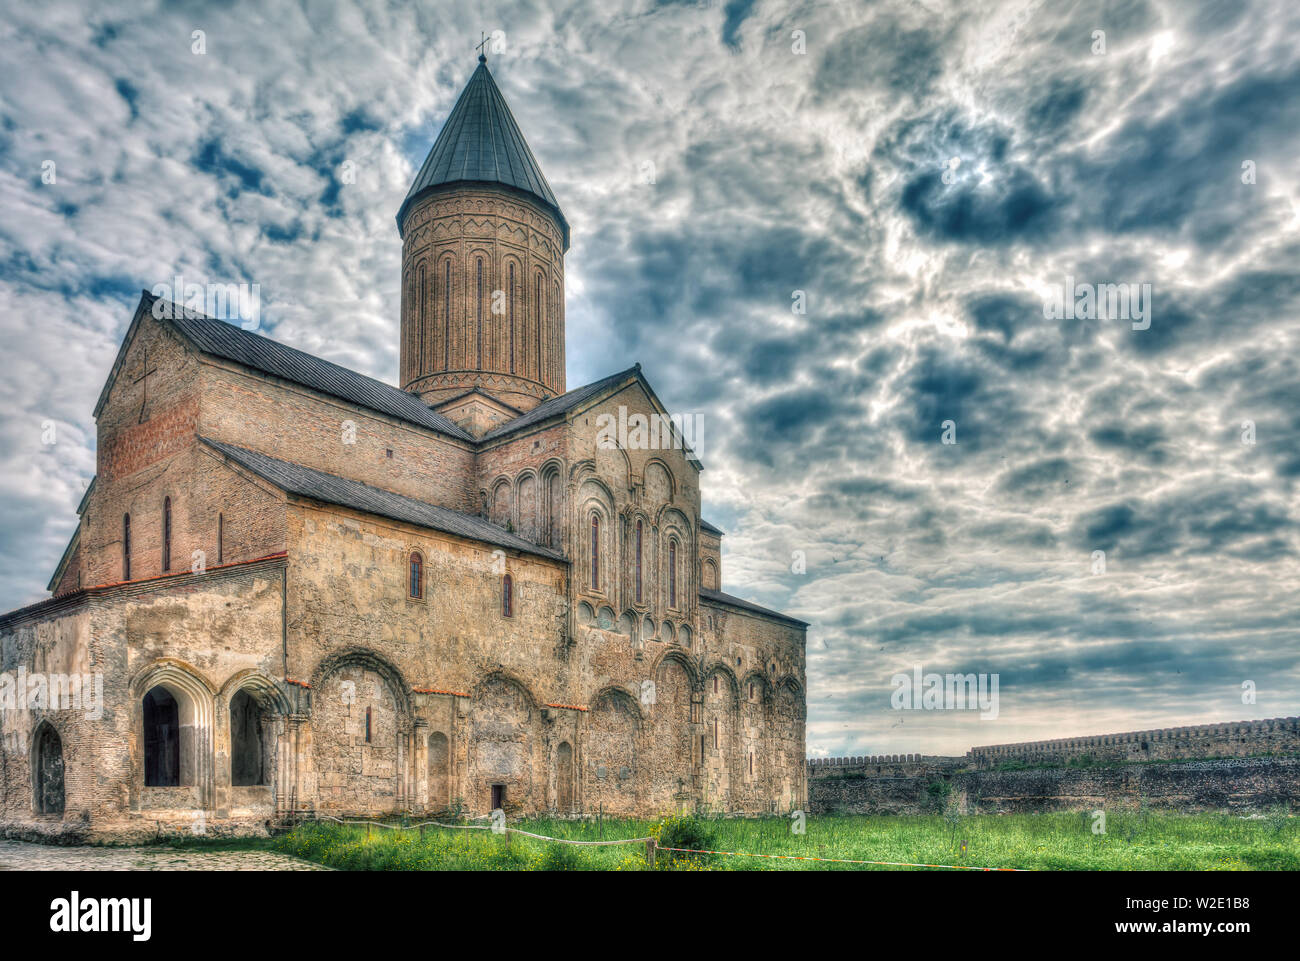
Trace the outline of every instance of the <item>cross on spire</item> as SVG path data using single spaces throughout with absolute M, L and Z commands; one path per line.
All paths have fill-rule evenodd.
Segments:
M 480 44 L 476 45 L 476 49 L 480 51 L 479 60 L 482 63 L 486 63 L 486 57 L 484 48 L 487 42 L 485 33 L 481 31 L 481 40 Z

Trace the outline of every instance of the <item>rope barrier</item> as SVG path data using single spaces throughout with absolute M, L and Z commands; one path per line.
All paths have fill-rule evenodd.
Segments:
M 399 825 L 370 820 L 347 820 L 328 815 L 317 814 L 313 820 L 327 820 L 346 825 L 371 825 L 390 830 L 417 830 L 421 827 L 432 826 L 449 829 L 494 830 L 490 825 L 463 825 L 447 824 L 435 821 L 427 821 L 411 825 Z M 528 832 L 521 829 L 508 827 L 498 833 L 513 833 L 540 840 L 583 846 L 602 846 L 651 842 L 651 836 L 627 839 L 588 841 L 558 838 Z
M 662 846 L 652 837 L 590 841 L 557 838 L 508 827 L 499 833 L 513 833 L 540 840 L 579 846 L 602 846 L 651 843 L 655 851 L 668 851 L 683 853 L 837 863 L 995 872 L 1025 872 L 1032 869 L 962 865 L 950 865 L 913 862 L 898 862 L 807 856 L 720 851 L 701 849 L 686 849 Z M 346 820 L 329 815 L 314 814 L 314 820 L 327 820 L 346 825 L 372 825 L 391 830 L 417 830 L 422 827 L 431 826 L 449 829 L 494 830 L 491 825 L 456 825 L 433 821 L 426 821 L 411 825 L 397 825 L 371 820 Z
M 839 857 L 811 857 L 804 854 L 752 854 L 746 850 L 696 850 L 692 848 L 659 848 L 659 850 L 674 850 L 686 854 L 725 854 L 732 857 L 770 857 L 788 861 L 825 861 L 847 865 L 884 865 L 890 867 L 946 867 L 954 871 L 1027 871 L 1029 867 L 981 867 L 974 865 L 923 865 L 923 863 L 907 861 L 858 861 L 853 858 Z

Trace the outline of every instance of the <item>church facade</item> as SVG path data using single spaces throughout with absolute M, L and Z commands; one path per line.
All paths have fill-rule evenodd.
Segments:
M 805 805 L 805 623 L 722 592 L 721 531 L 700 517 L 700 461 L 636 365 L 572 391 L 565 386 L 564 263 L 570 228 L 482 57 L 397 214 L 403 242 L 399 388 L 144 293 L 96 405 L 97 473 L 78 509 L 79 523 L 50 583 L 51 599 L 0 616 L 0 832 L 25 836 L 129 839 L 171 832 L 259 832 L 297 812 L 357 815 L 468 813 L 650 816 L 671 811 L 782 812 Z

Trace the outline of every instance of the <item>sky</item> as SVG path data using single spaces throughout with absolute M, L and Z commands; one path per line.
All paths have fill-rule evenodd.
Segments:
M 961 753 L 976 745 L 1300 714 L 1300 5 L 1290 2 L 848 2 L 300 3 L 5 3 L 0 35 L 0 328 L 7 364 L 0 386 L 0 609 L 38 601 L 76 523 L 75 508 L 95 470 L 93 408 L 142 289 L 171 280 L 259 284 L 264 334 L 392 383 L 397 380 L 400 243 L 393 217 L 488 34 L 492 70 L 573 229 L 566 262 L 569 387 L 637 362 L 671 411 L 702 417 L 703 516 L 724 529 L 723 589 L 808 620 L 808 754 Z M 897 709 L 894 676 L 921 673 L 997 676 L 997 712 Z M 1106 284 L 1115 302 L 1089 313 L 1089 292 Z

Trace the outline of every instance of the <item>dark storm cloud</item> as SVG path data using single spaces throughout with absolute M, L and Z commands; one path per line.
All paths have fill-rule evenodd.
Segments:
M 671 410 L 704 415 L 703 515 L 724 527 L 724 587 L 809 620 L 809 742 L 812 753 L 962 752 L 973 744 L 1300 713 L 1300 420 L 1300 12 L 1294 4 L 1181 2 L 776 4 L 758 0 L 598 5 L 364 3 L 286 10 L 270 8 L 55 3 L 9 13 L 0 86 L 0 298 L 9 350 L 0 424 L 0 607 L 37 600 L 74 527 L 76 506 L 95 467 L 92 408 L 140 290 L 179 272 L 197 281 L 260 282 L 266 333 L 391 382 L 396 372 L 399 255 L 393 213 L 472 68 L 480 29 L 504 31 L 489 63 L 574 230 L 566 265 L 570 387 L 637 362 Z M 918 663 L 933 671 L 999 672 L 1004 701 L 998 721 L 891 711 L 889 677 Z M 1070 278 L 1081 284 L 1151 283 L 1150 329 L 1134 330 L 1128 318 L 1047 318 L 1043 304 Z M 1241 681 L 1259 685 L 1259 704 L 1240 704 Z M 191 31 L 202 26 L 208 53 L 191 54 Z M 942 421 L 955 421 L 957 445 L 941 444 Z M 42 445 L 41 425 L 53 421 L 60 440 Z M 45 161 L 57 164 L 58 184 L 42 182 Z

